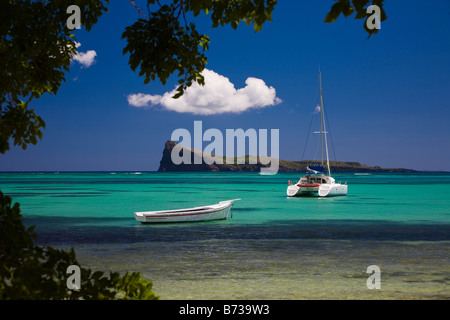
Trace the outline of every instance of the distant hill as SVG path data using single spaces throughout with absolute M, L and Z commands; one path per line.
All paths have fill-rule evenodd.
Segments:
M 189 149 L 183 147 L 183 150 L 191 151 L 191 164 L 186 164 L 182 163 L 177 165 L 172 162 L 171 155 L 172 150 L 177 144 L 176 142 L 168 140 L 165 144 L 162 157 L 158 171 L 163 172 L 184 172 L 189 171 L 198 172 L 202 171 L 207 172 L 225 172 L 229 171 L 236 172 L 253 172 L 260 171 L 261 167 L 265 167 L 267 166 L 260 163 L 259 158 L 257 160 L 257 164 L 249 164 L 249 156 L 244 157 L 247 163 L 243 164 L 228 164 L 228 161 L 224 160 L 224 164 L 207 164 L 204 160 L 211 156 L 200 151 Z M 381 168 L 377 166 L 373 167 L 356 162 L 330 161 L 330 165 L 333 172 L 359 172 L 363 173 L 368 172 L 414 172 L 416 170 L 400 168 Z M 279 160 L 279 172 L 297 172 L 306 171 L 307 164 L 311 164 L 311 161 L 295 161 Z M 202 164 L 194 164 L 194 155 L 203 156 Z M 236 158 L 234 158 L 232 162 L 236 163 Z

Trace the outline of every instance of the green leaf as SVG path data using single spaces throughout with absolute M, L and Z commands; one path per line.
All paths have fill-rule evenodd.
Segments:
M 181 91 L 177 93 L 171 98 L 175 99 L 178 99 L 179 98 L 183 95 L 184 91 Z

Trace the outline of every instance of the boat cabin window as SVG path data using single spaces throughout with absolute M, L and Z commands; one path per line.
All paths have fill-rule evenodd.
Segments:
M 310 177 L 309 182 L 312 183 L 326 183 L 326 179 L 325 179 L 318 177 Z

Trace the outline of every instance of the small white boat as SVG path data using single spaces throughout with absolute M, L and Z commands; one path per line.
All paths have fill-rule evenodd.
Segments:
M 278 173 L 276 172 L 259 172 L 259 175 L 275 175 Z
M 230 214 L 233 203 L 242 199 L 235 199 L 233 200 L 226 200 L 213 205 L 185 209 L 169 210 L 158 211 L 140 212 L 135 212 L 134 215 L 136 220 L 142 223 L 156 223 L 179 222 L 194 222 L 216 220 L 226 220 Z

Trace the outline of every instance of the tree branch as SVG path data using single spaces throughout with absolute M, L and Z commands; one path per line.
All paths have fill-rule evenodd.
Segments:
M 130 3 L 137 9 L 138 13 L 148 19 L 149 19 L 149 17 L 145 15 L 139 7 L 135 4 L 133 0 L 129 0 Z

